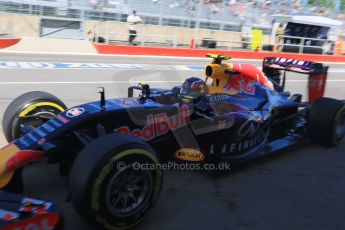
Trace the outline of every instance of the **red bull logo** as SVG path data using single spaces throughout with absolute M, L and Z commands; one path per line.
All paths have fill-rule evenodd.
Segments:
M 166 113 L 160 113 L 155 115 L 151 114 L 147 115 L 147 125 L 140 129 L 136 129 L 132 130 L 127 126 L 123 126 L 115 129 L 114 132 L 122 134 L 131 135 L 135 137 L 143 139 L 147 141 L 159 136 L 166 134 L 170 130 L 175 130 L 179 128 L 188 124 L 190 120 L 189 115 L 190 117 L 188 106 L 182 106 L 177 110 L 179 110 L 177 114 L 169 117 Z
M 258 81 L 250 79 L 250 78 L 243 77 L 243 76 L 239 74 L 235 74 L 229 77 L 228 77 L 226 82 L 223 86 L 223 89 L 233 94 L 240 93 L 245 93 L 250 95 L 254 95 L 255 93 L 255 84 L 258 84 Z

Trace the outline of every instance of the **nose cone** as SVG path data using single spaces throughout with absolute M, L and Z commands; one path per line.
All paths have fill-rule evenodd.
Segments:
M 10 159 L 14 157 L 16 153 L 20 151 L 20 150 L 17 146 L 13 144 L 10 144 L 4 147 L 5 148 L 0 149 L 0 188 L 2 188 L 8 184 L 12 178 L 14 173 L 14 171 L 7 172 L 6 170 L 7 164 L 10 160 Z
M 30 162 L 42 160 L 43 153 L 42 151 L 28 150 L 20 150 L 17 145 L 11 143 L 0 150 L 0 188 L 2 188 L 8 184 L 12 178 L 15 171 L 15 170 L 24 166 Z

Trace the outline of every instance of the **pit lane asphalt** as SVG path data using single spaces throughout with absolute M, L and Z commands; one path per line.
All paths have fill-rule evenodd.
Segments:
M 202 172 L 166 172 L 162 194 L 157 206 L 137 229 L 305 229 L 345 229 L 345 140 L 336 148 L 328 149 L 306 142 L 273 155 L 256 160 L 228 173 L 213 175 Z M 0 69 L 0 120 L 7 105 L 17 96 L 28 91 L 37 90 L 47 91 L 59 97 L 69 106 L 75 105 L 92 100 L 98 100 L 97 86 L 105 86 L 107 98 L 125 96 L 130 82 L 148 82 L 155 87 L 172 87 L 190 76 L 202 76 L 201 72 L 193 71 L 181 71 L 92 69 L 65 70 L 47 69 Z M 93 229 L 79 218 L 71 204 L 67 202 L 67 180 L 58 176 L 58 168 L 53 165 L 31 165 L 24 170 L 25 195 L 55 201 L 64 215 L 65 229 Z M 12 54 L 0 53 L 1 61 L 104 63 L 142 64 L 157 65 L 176 65 L 193 64 L 202 65 L 208 63 L 208 59 L 202 60 L 198 59 L 138 58 L 100 56 Z M 329 73 L 326 95 L 345 100 L 345 73 Z M 305 77 L 291 74 L 287 86 L 292 92 L 305 92 Z M 330 65 L 332 69 L 345 69 L 345 65 Z M 259 66 L 260 62 L 250 62 Z M 2 136 L 1 143 L 6 143 Z

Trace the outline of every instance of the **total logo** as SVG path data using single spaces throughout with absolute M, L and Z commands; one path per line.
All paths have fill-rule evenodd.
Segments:
M 72 118 L 72 117 L 76 117 L 84 113 L 85 111 L 85 109 L 81 107 L 77 107 L 69 109 L 66 113 L 66 116 Z
M 151 114 L 147 115 L 147 125 L 140 129 L 136 129 L 132 130 L 127 126 L 123 126 L 115 129 L 114 132 L 127 135 L 131 135 L 135 137 L 143 139 L 147 141 L 159 136 L 166 134 L 170 130 L 175 130 L 179 128 L 188 124 L 190 120 L 189 107 L 185 105 L 180 107 L 179 107 L 177 115 L 169 116 L 165 113 L 160 113 L 155 115 Z
M 184 148 L 176 151 L 175 156 L 176 158 L 187 161 L 200 161 L 204 160 L 204 154 L 198 150 L 196 149 L 188 148 Z

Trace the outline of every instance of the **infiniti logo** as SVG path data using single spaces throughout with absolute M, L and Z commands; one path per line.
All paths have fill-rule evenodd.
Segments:
M 258 131 L 260 129 L 260 125 L 257 123 L 251 120 L 248 120 L 242 124 L 237 133 L 238 136 L 243 137 L 251 137 L 255 135 Z

